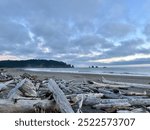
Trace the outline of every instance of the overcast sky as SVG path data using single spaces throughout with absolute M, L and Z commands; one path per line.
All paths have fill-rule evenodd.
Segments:
M 146 64 L 150 63 L 150 0 L 0 0 L 0 60 L 15 59 L 31 59 L 35 58 L 40 59 L 48 59 L 59 60 L 79 66 L 99 65 L 108 64 Z

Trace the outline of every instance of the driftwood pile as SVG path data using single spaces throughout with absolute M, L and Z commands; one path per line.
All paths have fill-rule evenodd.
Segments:
M 54 79 L 56 78 L 50 79 L 40 80 L 35 76 L 30 75 L 26 73 L 20 76 L 12 78 L 13 77 L 6 74 L 0 74 L 0 112 L 9 112 L 16 113 L 14 112 L 20 113 L 29 112 L 33 113 L 34 112 L 40 113 L 49 112 L 53 112 L 60 113 L 58 112 L 67 113 L 96 113 L 94 112 L 103 113 L 149 113 L 150 111 L 150 85 L 139 84 L 119 82 L 110 81 L 105 79 L 103 76 L 101 80 L 96 82 L 87 80 L 86 79 L 82 80 L 71 80 L 67 81 L 62 79 Z

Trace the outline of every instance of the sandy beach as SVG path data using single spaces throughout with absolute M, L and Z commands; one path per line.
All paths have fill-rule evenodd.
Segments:
M 39 72 L 29 71 L 22 69 L 4 69 L 6 70 L 8 74 L 16 76 L 21 75 L 25 73 L 28 73 L 29 74 L 38 76 L 39 79 L 52 78 L 68 80 L 77 79 L 83 79 L 97 81 L 101 80 L 102 76 L 109 80 L 120 82 L 126 82 L 135 83 L 146 84 L 150 84 L 150 77 L 144 76 L 131 76 L 119 75 L 115 75 L 99 74 L 77 74 L 73 73 L 51 72 Z

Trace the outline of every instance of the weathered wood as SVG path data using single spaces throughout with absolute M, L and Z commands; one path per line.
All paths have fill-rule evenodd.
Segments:
M 14 82 L 14 80 L 9 80 L 11 81 L 8 81 L 4 83 L 0 83 L 0 91 L 6 90 L 7 89 L 7 85 L 8 85 Z
M 72 91 L 67 87 L 64 86 L 66 85 L 59 83 L 60 88 L 66 92 L 71 93 Z
M 2 91 L 6 89 L 7 87 L 4 83 L 0 83 L 0 91 Z
M 147 112 L 150 113 L 150 109 L 147 107 L 142 105 L 141 107 Z
M 55 79 L 55 81 L 51 79 L 42 81 L 38 80 L 33 80 L 18 78 L 14 78 L 13 82 L 8 82 L 8 84 L 0 83 L 0 91 L 1 90 L 5 90 L 0 93 L 1 98 L 5 99 L 2 103 L 0 98 L 0 110 L 3 112 L 53 112 L 51 111 L 57 112 L 74 113 L 72 106 L 76 112 L 86 112 L 85 107 L 88 109 L 87 112 L 97 112 L 97 110 L 103 112 L 131 112 L 149 112 L 148 106 L 150 106 L 150 88 L 146 85 L 141 84 L 137 84 L 118 82 L 111 81 L 104 79 L 100 82 L 91 81 L 87 81 L 84 79 L 76 80 L 69 82 L 62 79 Z M 47 105 L 48 100 L 53 103 L 51 105 Z M 35 94 L 34 97 L 30 95 Z M 145 87 L 141 87 L 141 85 L 144 86 Z M 7 108 L 8 104 L 10 106 Z M 6 110 L 3 109 L 6 108 Z
M 117 113 L 134 113 L 128 110 L 118 110 Z
M 83 91 L 80 87 L 79 85 L 74 85 L 70 87 L 69 87 L 71 91 L 73 91 L 75 93 L 80 94 L 78 93 L 83 93 Z
M 115 99 L 122 98 L 122 95 L 118 94 L 116 94 L 108 90 L 103 89 L 99 88 L 98 91 L 101 93 L 103 93 L 105 98 L 110 98 Z
M 91 85 L 96 88 L 122 88 L 127 89 L 131 86 L 123 85 L 116 85 L 118 84 L 114 85 L 116 84 L 105 83 L 101 83 L 93 81 L 90 82 L 94 83 Z
M 149 96 L 146 91 L 142 92 L 138 92 L 128 91 L 121 90 L 122 94 L 128 96 Z
M 38 84 L 37 82 L 35 86 L 36 90 L 39 90 L 39 88 L 41 84 L 41 83 L 38 82 Z
M 132 105 L 133 106 L 139 106 L 143 105 L 146 106 L 150 105 L 150 99 L 133 99 L 135 98 L 131 99 L 106 99 L 92 98 L 86 98 L 83 103 L 83 104 L 87 105 L 91 105 L 92 106 L 98 104 L 110 104 L 111 102 L 111 104 L 115 103 L 113 104 L 118 103 L 128 103 Z
M 66 95 L 67 98 L 71 100 L 71 101 L 75 103 L 79 102 L 82 98 L 82 96 L 84 100 L 87 99 L 92 99 L 92 98 L 96 99 L 94 98 L 98 99 L 104 96 L 104 94 L 100 93 L 88 93 L 84 94 L 78 94 Z
M 139 93 L 139 96 L 137 92 L 137 96 L 135 92 L 133 95 L 129 95 L 125 93 L 120 93 L 120 91 L 117 93 L 115 93 L 111 91 L 104 89 L 99 88 L 98 90 L 99 92 L 104 94 L 103 98 L 104 96 L 104 98 L 117 99 L 138 99 L 142 98 L 140 99 L 144 98 L 148 98 L 148 96 L 143 94 L 142 96 L 142 93 Z
M 64 113 L 74 113 L 74 112 L 71 106 L 63 92 L 59 87 L 54 80 L 50 79 L 48 83 L 48 87 L 53 94 L 54 99 L 56 102 L 56 103 L 59 107 L 61 112 Z
M 44 106 L 44 109 L 50 112 L 51 112 L 51 109 L 52 111 L 55 106 L 56 108 L 56 105 L 54 101 L 46 100 L 19 100 L 16 102 L 12 102 L 11 100 L 3 99 L 5 100 L 0 99 L 0 113 L 21 113 L 36 112 L 35 109 L 34 105 L 38 103 L 42 103 L 43 105 L 41 106 Z
M 15 88 L 11 90 L 8 94 L 8 98 L 10 99 L 14 97 L 17 91 L 20 90 L 25 97 L 36 97 L 37 95 L 36 90 L 34 89 L 36 89 L 32 82 L 28 79 L 23 79 L 22 81 L 17 84 Z
M 81 109 L 83 104 L 84 98 L 83 94 L 82 96 L 81 94 L 81 99 L 79 103 L 78 102 L 79 106 L 79 109 L 78 107 L 77 113 L 82 113 Z
M 148 111 L 142 108 L 136 108 L 131 111 L 133 113 L 150 113 Z
M 132 105 L 130 103 L 126 102 L 116 102 L 118 103 L 112 102 L 114 103 L 104 104 L 98 104 L 93 106 L 93 108 L 99 109 L 106 108 L 120 108 L 129 107 Z
M 107 80 L 103 77 L 102 78 L 102 82 L 104 83 L 116 85 L 121 85 L 133 87 L 137 88 L 150 89 L 150 85 L 144 84 L 128 83 L 126 82 L 118 82 Z
M 7 97 L 9 98 L 7 99 L 13 99 L 19 88 L 22 87 L 23 84 L 25 83 L 26 79 L 24 79 L 16 85 L 16 87 L 9 92 Z
M 84 86 L 86 85 L 80 85 L 80 87 L 83 91 L 88 92 L 94 93 L 95 91 L 98 92 L 96 88 L 91 87 L 88 85 Z
M 36 88 L 30 79 L 26 79 L 25 81 L 19 89 L 23 94 L 25 97 L 36 97 L 37 95 Z

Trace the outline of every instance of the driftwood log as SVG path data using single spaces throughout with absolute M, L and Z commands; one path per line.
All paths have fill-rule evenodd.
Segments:
M 26 79 L 24 79 L 16 85 L 15 88 L 14 88 L 9 92 L 7 97 L 9 98 L 7 99 L 13 99 L 19 88 L 22 87 L 23 84 L 25 83 Z
M 150 89 L 150 85 L 146 84 L 139 84 L 133 83 L 119 82 L 112 81 L 106 80 L 103 76 L 102 78 L 102 82 L 108 84 L 117 85 L 121 85 L 130 87 L 141 88 L 146 89 Z
M 13 83 L 14 81 L 15 80 L 11 80 L 9 81 L 8 81 L 4 83 L 0 83 L 0 91 L 2 91 L 8 88 L 7 85 Z
M 50 79 L 48 83 L 48 87 L 49 89 L 53 94 L 54 99 L 56 102 L 56 103 L 60 109 L 61 112 L 64 113 L 74 113 L 74 112 L 71 106 L 63 92 L 56 83 L 53 79 Z
M 107 104 L 105 105 L 109 104 L 113 104 L 114 102 L 114 104 L 119 103 L 128 103 L 132 105 L 133 106 L 142 106 L 140 105 L 149 106 L 150 104 L 150 99 L 106 99 L 92 98 L 88 98 L 84 100 L 83 104 L 87 105 L 91 105 L 91 106 L 99 104 Z
M 13 102 L 9 100 L 5 99 L 4 100 L 0 99 L 0 112 L 3 113 L 30 113 L 37 112 L 37 109 L 45 110 L 46 112 L 46 110 L 50 112 L 52 112 L 53 109 L 56 108 L 56 105 L 54 101 L 46 100 L 18 100 L 17 102 Z M 39 104 L 41 105 L 38 105 Z

